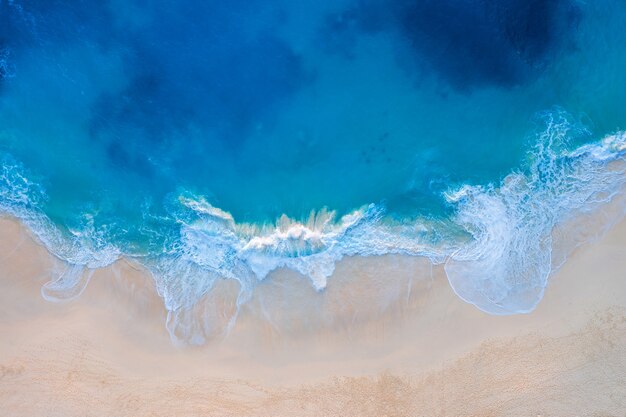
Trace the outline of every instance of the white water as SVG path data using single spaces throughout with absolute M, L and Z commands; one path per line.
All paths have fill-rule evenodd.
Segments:
M 579 129 L 569 122 L 565 114 L 557 111 L 547 115 L 547 126 L 530 155 L 531 163 L 528 170 L 511 173 L 500 184 L 468 185 L 448 192 L 445 197 L 456 209 L 454 217 L 445 222 L 417 221 L 409 224 L 394 222 L 384 217 L 383 208 L 371 204 L 337 220 L 329 210 L 313 213 L 305 223 L 282 217 L 273 228 L 236 223 L 230 214 L 212 206 L 201 198 L 180 197 L 180 204 L 196 214 L 196 221 L 180 221 L 179 243 L 166 252 L 138 258 L 151 272 L 169 313 L 167 325 L 173 338 L 197 343 L 228 330 L 208 328 L 199 336 L 191 312 L 198 301 L 210 291 L 219 279 L 236 280 L 240 287 L 235 300 L 235 310 L 250 299 L 256 285 L 278 268 L 289 268 L 307 277 L 316 291 L 323 291 L 334 271 L 336 262 L 347 256 L 372 256 L 395 254 L 426 257 L 436 264 L 443 264 L 452 288 L 464 300 L 491 314 L 512 314 L 532 311 L 541 299 L 549 277 L 565 260 L 569 251 L 591 237 L 584 234 L 568 236 L 572 241 L 555 248 L 553 231 L 578 216 L 601 209 L 622 193 L 626 180 L 624 161 L 626 133 L 620 132 L 567 152 L 567 141 L 572 129 Z M 0 207 L 3 212 L 20 219 L 53 254 L 67 263 L 67 270 L 51 272 L 52 278 L 42 289 L 42 295 L 52 302 L 79 296 L 87 285 L 93 269 L 108 266 L 124 254 L 86 217 L 83 229 L 63 235 L 38 207 L 46 195 L 41 188 L 27 179 L 18 163 L 5 157 L 0 178 Z M 622 207 L 604 223 L 613 223 L 624 215 Z M 601 224 L 598 232 L 607 229 Z M 234 323 L 236 313 L 228 324 Z

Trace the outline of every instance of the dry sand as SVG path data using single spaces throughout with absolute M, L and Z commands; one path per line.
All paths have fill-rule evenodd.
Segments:
M 125 259 L 97 273 L 79 299 L 60 303 L 45 302 L 40 295 L 41 285 L 50 279 L 49 270 L 61 266 L 16 221 L 3 219 L 0 224 L 0 416 L 480 416 L 626 416 L 626 223 L 621 223 L 599 242 L 582 247 L 553 278 L 539 307 L 529 315 L 492 317 L 461 301 L 451 290 L 441 270 L 415 258 L 393 257 L 343 260 L 323 293 L 315 293 L 301 276 L 281 270 L 257 288 L 254 299 L 244 308 L 228 337 L 196 347 L 173 345 L 165 327 L 166 313 L 146 273 Z M 225 295 L 233 290 L 226 281 L 214 295 L 209 295 L 194 314 L 221 318 L 224 324 L 234 308 Z

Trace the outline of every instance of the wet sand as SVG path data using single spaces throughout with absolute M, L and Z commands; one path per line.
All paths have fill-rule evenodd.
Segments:
M 305 278 L 289 271 L 278 271 L 258 287 L 252 301 L 244 306 L 228 335 L 194 347 L 173 343 L 165 326 L 167 314 L 147 272 L 131 261 L 121 260 L 111 267 L 96 271 L 83 294 L 75 300 L 53 303 L 43 300 L 39 290 L 63 264 L 48 254 L 17 222 L 3 218 L 0 229 L 0 416 L 518 416 L 626 416 L 626 221 L 616 226 L 603 239 L 578 249 L 552 279 L 538 308 L 528 315 L 490 316 L 459 299 L 452 291 L 440 266 L 433 267 L 423 259 L 392 256 L 341 260 L 325 292 L 315 293 Z M 237 289 L 225 280 L 190 315 L 212 319 L 192 323 L 224 329 L 235 309 L 231 296 Z

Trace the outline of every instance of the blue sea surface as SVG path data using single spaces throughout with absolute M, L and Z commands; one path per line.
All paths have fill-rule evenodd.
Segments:
M 552 231 L 573 216 L 599 208 L 619 195 L 626 179 L 621 165 L 626 149 L 626 3 L 622 0 L 340 0 L 124 1 L 0 0 L 0 209 L 21 219 L 53 254 L 67 262 L 67 270 L 44 286 L 43 296 L 54 301 L 80 294 L 93 270 L 124 256 L 141 261 L 151 272 L 172 316 L 191 308 L 220 278 L 239 281 L 238 306 L 250 298 L 255 286 L 276 268 L 292 268 L 309 278 L 315 288 L 322 291 L 341 257 L 398 254 L 427 257 L 445 265 L 449 280 L 459 296 L 491 314 L 530 312 L 541 298 L 549 275 L 557 266 Z

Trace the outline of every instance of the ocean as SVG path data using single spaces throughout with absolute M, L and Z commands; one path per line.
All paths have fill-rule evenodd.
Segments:
M 320 293 L 332 279 L 335 263 L 345 257 L 395 254 L 424 257 L 444 266 L 453 290 L 466 301 L 493 315 L 531 312 L 541 299 L 549 278 L 584 236 L 558 246 L 553 231 L 577 216 L 601 209 L 620 195 L 626 180 L 623 163 L 626 150 L 626 4 L 621 0 L 342 0 L 122 1 L 0 0 L 0 212 L 20 219 L 47 249 L 67 265 L 42 288 L 43 297 L 55 302 L 79 296 L 94 270 L 126 256 L 149 269 L 170 315 L 183 317 L 220 279 L 238 282 L 237 307 L 247 303 L 257 286 L 279 268 L 294 269 Z

